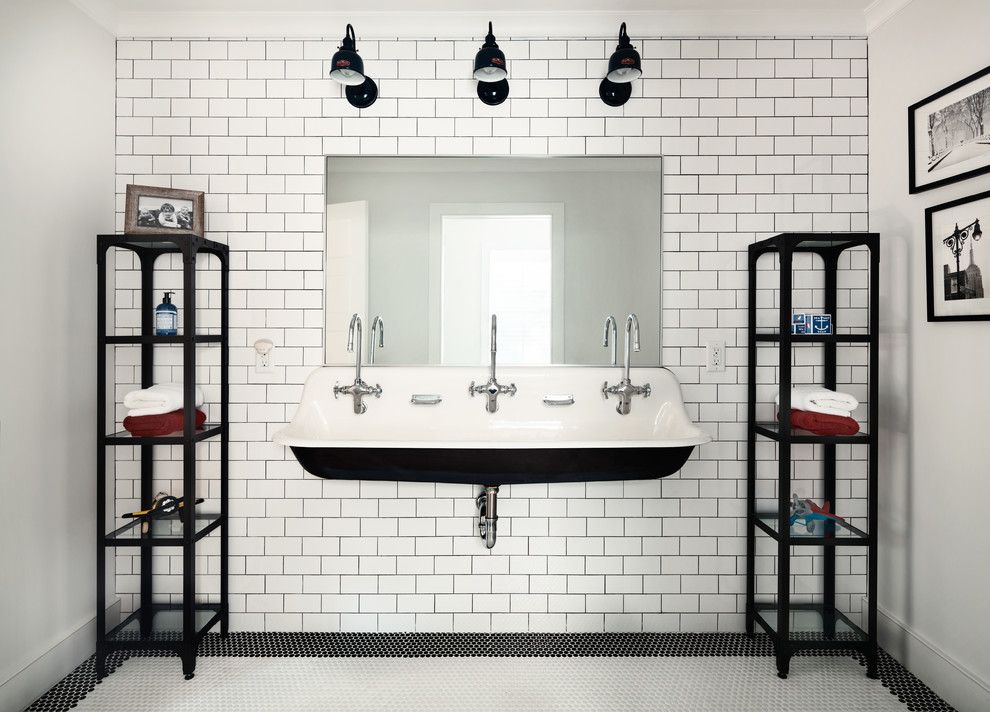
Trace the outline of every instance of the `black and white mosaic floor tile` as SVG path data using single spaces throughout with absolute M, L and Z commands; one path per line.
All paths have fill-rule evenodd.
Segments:
M 115 653 L 107 660 L 111 674 L 97 684 L 92 657 L 30 706 L 28 712 L 79 710 L 106 712 L 174 711 L 376 709 L 398 706 L 404 709 L 467 709 L 482 705 L 495 709 L 681 710 L 786 711 L 801 709 L 881 712 L 887 710 L 948 711 L 953 709 L 889 655 L 880 651 L 880 681 L 868 679 L 858 656 L 840 652 L 799 653 L 793 660 L 788 680 L 776 678 L 770 641 L 763 635 L 670 633 L 536 634 L 232 633 L 225 639 L 211 633 L 202 642 L 195 678 L 183 681 L 179 659 L 162 652 Z

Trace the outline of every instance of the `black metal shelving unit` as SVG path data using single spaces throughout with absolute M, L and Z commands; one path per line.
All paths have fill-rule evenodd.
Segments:
M 106 675 L 106 656 L 117 650 L 168 650 L 181 657 L 183 673 L 187 680 L 194 675 L 198 645 L 203 635 L 219 623 L 222 636 L 228 633 L 228 532 L 226 524 L 228 497 L 228 365 L 228 290 L 229 256 L 228 246 L 193 235 L 154 234 L 97 236 L 98 287 L 97 460 L 97 625 L 96 670 L 98 680 Z M 156 348 L 181 348 L 184 400 L 183 429 L 167 436 L 137 437 L 126 431 L 107 433 L 105 427 L 106 418 L 114 404 L 108 401 L 107 364 L 109 350 L 121 344 L 139 347 L 141 388 L 152 387 Z M 114 447 L 138 447 L 140 464 L 140 500 L 142 508 L 150 508 L 154 498 L 154 448 L 181 446 L 184 502 L 178 513 L 150 520 L 148 530 L 143 532 L 141 519 L 135 518 L 108 533 L 107 495 L 115 490 L 107 469 L 113 462 Z M 140 335 L 109 334 L 107 321 L 108 271 L 114 269 L 112 258 L 120 248 L 135 253 L 140 265 Z M 140 606 L 108 631 L 106 605 L 107 557 L 123 546 L 140 549 Z M 159 336 L 154 333 L 155 296 L 154 279 L 157 259 L 168 254 L 181 254 L 183 306 L 180 335 Z M 197 429 L 195 423 L 195 401 L 197 350 L 201 345 L 220 346 L 220 382 L 219 423 L 208 423 Z M 219 334 L 197 333 L 197 255 L 201 253 L 214 257 L 220 273 Z M 160 548 L 182 551 L 182 604 L 155 602 L 151 553 Z M 196 543 L 212 534 L 220 539 L 219 599 L 208 603 L 196 597 Z M 196 444 L 219 439 L 219 501 L 208 499 L 198 507 L 195 502 L 197 475 Z
M 784 233 L 749 245 L 748 396 L 746 632 L 752 636 L 758 625 L 774 642 L 778 675 L 784 679 L 788 674 L 791 656 L 799 650 L 839 648 L 859 651 L 866 659 L 868 676 L 878 677 L 877 618 L 877 548 L 878 470 L 877 461 L 878 375 L 877 346 L 879 299 L 879 236 L 875 233 Z M 823 386 L 837 391 L 837 358 L 840 347 L 864 344 L 869 354 L 867 431 L 847 436 L 823 436 L 791 428 L 791 395 L 793 355 L 801 349 L 821 349 Z M 868 459 L 866 528 L 835 521 L 816 536 L 795 533 L 790 526 L 792 444 L 820 444 L 821 448 L 821 477 L 825 501 L 832 503 L 832 513 L 842 516 L 842 500 L 837 501 L 836 480 L 845 462 L 836 460 L 837 445 L 866 449 Z M 794 265 L 795 254 L 810 252 L 820 257 L 824 268 L 824 312 L 833 315 L 833 334 L 790 334 L 794 288 Z M 865 334 L 843 325 L 839 299 L 839 257 L 852 248 L 864 248 L 869 255 L 868 322 Z M 867 605 L 858 623 L 836 608 L 836 550 L 866 549 L 867 555 Z M 810 546 L 823 557 L 823 592 L 820 604 L 792 591 L 791 552 L 807 553 Z M 779 260 L 778 325 L 772 329 L 758 329 L 758 262 L 775 257 Z M 760 512 L 757 501 L 757 441 L 763 439 L 777 444 L 776 508 Z M 762 366 L 776 366 L 780 393 L 779 422 L 757 422 L 757 369 Z M 757 537 L 767 537 L 776 543 L 776 595 L 764 601 L 757 592 L 756 552 Z M 776 364 L 760 364 L 760 352 L 778 355 Z

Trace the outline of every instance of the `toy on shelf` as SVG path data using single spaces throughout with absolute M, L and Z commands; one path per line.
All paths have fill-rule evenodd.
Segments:
M 159 492 L 155 497 L 150 508 L 145 510 L 123 514 L 121 518 L 131 518 L 138 517 L 142 519 L 142 533 L 147 533 L 149 530 L 149 522 L 151 519 L 165 516 L 178 512 L 183 505 L 184 497 L 175 497 L 163 492 Z M 203 503 L 204 498 L 196 498 L 195 504 Z
M 826 529 L 828 521 L 846 521 L 842 518 L 830 513 L 830 502 L 825 502 L 824 507 L 820 507 L 808 499 L 801 500 L 795 492 L 790 509 L 790 525 L 794 526 L 797 521 L 802 520 L 809 534 L 814 535 L 817 528 L 817 522 L 822 522 L 822 534 Z

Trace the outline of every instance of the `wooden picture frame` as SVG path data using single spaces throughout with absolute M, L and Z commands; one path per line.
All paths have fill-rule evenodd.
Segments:
M 188 234 L 204 237 L 204 192 L 128 184 L 126 188 L 125 221 L 125 234 L 143 234 L 166 233 Z
M 990 66 L 908 107 L 909 193 L 917 193 L 990 172 Z
M 990 226 L 990 190 L 973 196 L 955 200 L 929 208 L 925 211 L 927 283 L 927 321 L 949 321 L 990 320 L 990 236 L 983 240 L 982 231 L 984 225 Z

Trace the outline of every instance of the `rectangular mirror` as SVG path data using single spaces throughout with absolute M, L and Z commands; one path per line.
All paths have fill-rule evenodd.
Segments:
M 484 365 L 489 363 L 491 314 L 496 314 L 499 365 L 611 364 L 612 336 L 607 347 L 602 346 L 606 318 L 613 315 L 617 323 L 617 361 L 622 364 L 625 319 L 634 312 L 639 320 L 641 351 L 631 355 L 633 364 L 660 365 L 660 310 L 662 171 L 661 157 L 416 157 L 330 156 L 327 161 L 327 225 L 325 270 L 326 364 L 353 364 L 355 356 L 346 352 L 348 324 L 354 312 L 363 319 L 362 363 L 416 365 Z M 383 329 L 384 345 L 372 347 L 372 327 L 377 316 Z

